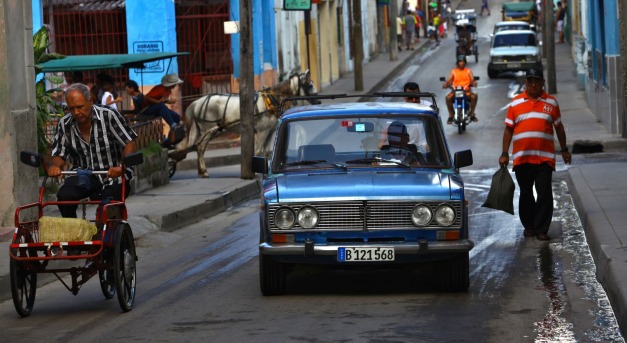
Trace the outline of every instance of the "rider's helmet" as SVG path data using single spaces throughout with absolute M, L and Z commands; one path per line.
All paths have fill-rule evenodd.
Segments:
M 457 59 L 456 64 L 459 64 L 460 61 L 462 61 L 466 64 L 467 64 L 467 60 L 465 55 L 461 54 L 457 56 Z

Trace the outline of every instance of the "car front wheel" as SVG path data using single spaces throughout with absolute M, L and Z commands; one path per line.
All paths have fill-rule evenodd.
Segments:
M 286 268 L 283 263 L 275 261 L 269 256 L 261 254 L 259 256 L 260 280 L 260 286 L 263 296 L 280 295 L 286 292 Z

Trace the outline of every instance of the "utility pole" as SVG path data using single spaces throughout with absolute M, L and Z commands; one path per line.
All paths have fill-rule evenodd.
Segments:
M 384 43 L 385 41 L 384 32 L 385 34 L 385 6 L 377 1 L 376 5 L 377 11 L 377 47 L 379 53 L 384 53 L 387 48 Z
M 254 151 L 254 91 L 253 50 L 251 25 L 252 21 L 251 4 L 252 0 L 240 0 L 240 81 L 240 90 L 239 88 L 240 102 L 241 134 L 241 179 L 253 179 L 255 175 L 252 169 L 252 159 Z
M 390 22 L 390 40 L 389 38 L 390 43 L 389 47 L 390 57 L 390 61 L 396 61 L 398 58 L 398 52 L 397 48 L 399 43 L 397 39 L 399 33 L 397 30 L 398 3 L 398 0 L 390 0 L 389 14 Z
M 544 0 L 544 13 L 545 11 L 544 19 L 545 19 L 544 23 L 546 35 L 546 40 L 544 43 L 546 47 L 547 75 L 547 92 L 551 94 L 557 93 L 556 84 L 555 55 L 555 41 L 553 33 L 553 11 L 552 0 Z
M 364 89 L 363 74 L 363 44 L 362 23 L 361 4 L 361 0 L 353 0 L 353 22 L 354 44 L 354 83 L 355 91 L 361 91 Z
M 620 126 L 620 131 L 623 138 L 627 138 L 627 20 L 623 19 L 627 17 L 627 4 L 623 1 L 618 1 L 618 15 L 621 20 L 619 20 L 620 43 L 621 55 L 620 59 L 622 64 L 622 73 L 623 71 L 622 79 L 623 88 L 619 92 L 619 97 L 622 97 L 622 105 L 623 103 L 622 113 L 619 112 L 619 121 L 623 121 Z

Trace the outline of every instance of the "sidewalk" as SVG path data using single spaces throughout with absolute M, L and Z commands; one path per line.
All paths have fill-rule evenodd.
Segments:
M 621 182 L 627 169 L 627 162 L 620 162 L 605 154 L 597 154 L 598 163 L 584 164 L 587 155 L 574 155 L 573 165 L 567 167 L 569 187 L 586 232 L 589 244 L 597 266 L 597 276 L 608 294 L 623 332 L 627 332 L 627 271 L 627 230 L 623 230 L 627 219 L 627 212 L 622 204 L 627 203 L 627 182 Z M 239 167 L 240 151 L 238 147 L 223 149 L 211 149 L 206 152 L 205 158 L 210 160 L 209 179 L 196 178 L 172 181 L 169 185 L 145 191 L 128 198 L 127 203 L 130 223 L 137 239 L 154 231 L 171 231 L 200 221 L 259 194 L 260 180 L 241 180 Z M 592 140 L 602 142 L 606 151 L 610 150 L 616 153 L 627 153 L 627 140 L 611 134 L 600 124 L 587 105 L 584 91 L 578 90 L 574 64 L 570 57 L 570 46 L 566 44 L 556 45 L 556 55 L 565 57 L 556 61 L 558 99 L 566 127 L 569 149 L 577 140 Z M 419 53 L 428 40 L 423 37 L 414 50 L 398 52 L 398 61 L 390 61 L 387 53 L 376 57 L 363 67 L 364 91 L 355 92 L 352 72 L 323 90 L 320 94 L 350 94 L 357 95 L 370 93 L 388 82 L 414 54 Z M 0 301 L 10 299 L 9 276 L 9 258 L 1 258 L 0 263 Z M 12 232 L 10 228 L 0 228 L 0 251 L 7 251 Z M 189 154 L 187 159 L 179 164 L 179 169 L 195 169 L 195 154 Z M 216 176 L 216 168 L 220 168 L 220 173 Z

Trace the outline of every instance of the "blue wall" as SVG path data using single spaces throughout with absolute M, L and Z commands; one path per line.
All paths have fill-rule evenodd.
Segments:
M 274 69 L 277 66 L 275 26 L 273 9 L 274 5 L 274 0 L 252 0 L 252 25 L 251 29 L 252 33 L 253 57 L 253 71 L 255 76 L 260 75 L 263 71 L 263 63 L 270 63 Z M 240 33 L 231 35 L 232 44 L 233 74 L 234 78 L 240 78 L 241 71 L 240 64 Z M 230 0 L 231 12 L 232 17 L 231 20 L 236 21 L 240 21 L 239 0 Z
M 127 31 L 128 53 L 169 52 L 177 52 L 176 23 L 174 2 L 166 0 L 158 1 L 126 0 Z M 141 70 L 129 69 L 129 78 L 134 80 L 143 85 L 155 85 L 160 83 L 162 76 L 168 73 L 178 73 L 177 59 L 157 61 L 146 64 L 146 68 Z
M 619 26 L 616 0 L 602 0 L 600 1 L 588 1 L 589 20 L 588 25 L 588 36 L 592 51 L 593 71 L 594 79 L 604 85 L 607 85 L 607 65 L 606 56 L 616 56 L 620 54 Z

